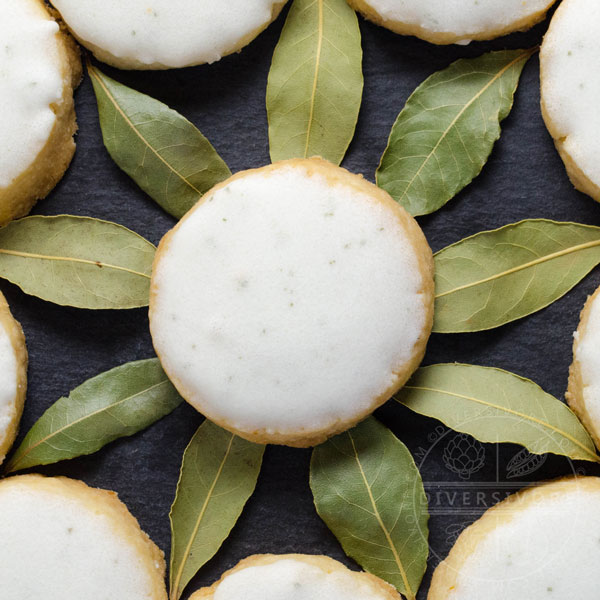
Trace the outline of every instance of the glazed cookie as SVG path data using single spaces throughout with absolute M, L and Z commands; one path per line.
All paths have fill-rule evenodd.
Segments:
M 393 587 L 375 576 L 362 572 L 351 571 L 342 564 L 326 556 L 291 555 L 254 555 L 240 562 L 236 567 L 225 573 L 221 579 L 211 587 L 202 589 L 195 593 L 189 600 L 280 600 L 304 600 L 312 598 L 322 600 L 401 600 L 400 596 Z
M 0 226 L 27 214 L 38 199 L 44 198 L 59 181 L 71 161 L 75 148 L 73 137 L 76 130 L 73 91 L 81 77 L 81 65 L 76 44 L 69 35 L 61 31 L 56 21 L 52 18 L 41 0 L 1 0 L 0 38 L 3 44 L 0 54 L 0 72 L 2 81 L 0 91 Z
M 528 29 L 543 19 L 547 11 L 556 0 L 358 0 L 348 0 L 349 4 L 359 11 L 367 18 L 399 34 L 416 36 L 435 44 L 468 43 L 474 40 L 489 40 L 515 31 Z
M 287 0 L 173 0 L 62 0 L 51 0 L 75 37 L 100 60 L 123 69 L 163 69 L 183 67 L 215 62 L 224 56 L 238 51 L 248 44 L 276 18 Z
M 2 463 L 16 436 L 19 422 L 22 414 L 26 394 L 27 380 L 27 367 L 28 359 L 23 332 L 19 324 L 13 317 L 3 295 L 0 292 L 0 463 Z
M 163 554 L 140 528 L 138 523 L 113 492 L 91 488 L 79 481 L 63 478 L 48 478 L 37 475 L 26 475 L 6 478 L 0 482 L 0 575 L 2 598 L 13 600 L 26 600 L 36 598 L 47 600 L 167 600 L 164 581 L 165 567 Z
M 427 600 L 502 600 L 511 599 L 548 600 L 552 598 L 566 598 L 589 599 L 597 597 L 600 586 L 600 572 L 597 568 L 600 557 L 600 477 L 573 477 L 546 483 L 540 486 L 527 489 L 511 496 L 488 511 L 460 535 L 449 556 L 436 568 Z
M 431 251 L 416 221 L 385 192 L 358 176 L 320 159 L 282 161 L 260 169 L 239 173 L 209 191 L 161 242 L 153 267 L 150 308 L 150 323 L 154 346 L 167 373 L 185 399 L 217 424 L 251 441 L 306 447 L 317 443 L 356 424 L 393 395 L 402 386 L 421 361 L 432 326 L 433 304 L 433 268 Z
M 597 33 L 600 28 L 600 4 L 594 0 L 563 0 L 555 14 L 543 42 L 540 55 L 541 75 L 541 103 L 545 123 L 565 164 L 569 177 L 577 189 L 600 201 L 600 114 L 596 103 L 600 92 L 600 79 L 596 67 L 600 59 L 600 42 Z
M 587 301 L 582 312 L 578 329 L 574 335 L 573 360 L 570 370 L 568 390 L 566 395 L 568 403 L 581 420 L 593 438 L 598 448 L 600 448 L 600 287 Z

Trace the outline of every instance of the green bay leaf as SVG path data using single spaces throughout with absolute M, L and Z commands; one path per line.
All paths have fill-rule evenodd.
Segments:
M 41 465 L 50 464 L 96 452 L 109 443 L 119 438 L 132 435 L 146 428 L 171 412 L 183 401 L 161 368 L 157 358 L 128 363 L 105 372 L 87 381 L 73 390 L 68 397 L 61 398 L 48 409 L 32 427 L 5 467 L 8 473 Z
M 488 53 L 474 59 L 461 59 L 431 76 L 414 91 L 396 120 L 376 174 L 377 183 L 414 216 L 428 214 L 437 210 L 451 199 L 480 173 L 500 135 L 500 122 L 509 114 L 522 70 L 534 50 L 513 50 Z
M 407 384 L 396 396 L 396 400 L 417 413 L 437 419 L 452 429 L 472 436 L 480 441 L 493 443 L 508 442 L 522 445 L 535 454 L 553 453 L 571 458 L 599 462 L 594 445 L 589 435 L 575 415 L 565 404 L 544 391 L 532 381 L 501 369 L 462 364 L 438 364 L 419 369 Z
M 254 491 L 262 462 L 264 446 L 249 442 L 229 432 L 206 420 L 198 429 L 185 451 L 175 499 L 170 513 L 172 536 L 170 570 L 170 600 L 178 600 L 189 582 L 203 565 L 216 553 L 236 523 L 247 501 Z
M 573 287 L 600 262 L 600 228 L 574 223 L 536 219 L 522 221 L 494 230 L 481 232 L 445 248 L 435 255 L 436 293 L 434 331 L 441 333 L 471 332 L 490 329 L 526 316 L 547 306 L 561 297 Z
M 410 600 L 414 600 L 425 571 L 428 553 L 428 518 L 427 501 L 420 474 L 408 449 L 392 432 L 372 417 L 354 428 L 333 438 L 314 449 L 311 464 L 310 483 L 318 513 L 340 542 L 345 552 L 366 570 L 392 584 Z
M 152 264 L 156 250 L 155 246 L 134 232 L 118 224 L 97 219 L 67 215 L 54 216 L 32 216 L 12 222 L 0 230 L 0 277 L 8 280 L 20 287 L 26 293 L 57 304 L 89 309 L 124 309 L 148 306 Z
M 320 156 L 336 164 L 341 162 L 353 137 L 361 102 L 363 85 L 361 37 L 356 14 L 344 0 L 294 0 L 275 50 L 269 75 L 266 100 L 269 124 L 270 153 L 273 162 L 284 159 Z
M 198 200 L 208 190 L 231 175 L 227 166 L 209 142 L 191 122 L 161 102 L 125 86 L 110 78 L 88 63 L 88 69 L 97 99 L 100 122 L 105 146 L 113 159 L 134 181 L 166 211 L 180 219 Z

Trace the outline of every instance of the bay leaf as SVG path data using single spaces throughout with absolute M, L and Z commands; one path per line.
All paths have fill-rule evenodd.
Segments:
M 7 464 L 5 469 L 7 473 L 91 454 L 118 438 L 130 436 L 146 428 L 171 412 L 183 401 L 163 371 L 158 358 L 126 363 L 92 378 L 76 388 L 66 397 L 61 398 L 48 409 L 33 426 Z
M 434 331 L 441 333 L 471 332 L 490 329 L 526 316 L 547 306 L 561 297 L 573 287 L 600 262 L 600 228 L 574 223 L 534 219 L 511 224 L 495 230 L 481 232 L 445 248 L 435 255 L 435 268 L 436 290 Z
M 565 404 L 543 390 L 532 381 L 509 372 L 494 368 L 463 364 L 438 364 L 419 369 L 401 391 L 396 395 L 395 399 L 417 413 L 437 419 L 452 429 L 472 436 L 482 442 L 508 442 L 522 445 L 533 454 L 551 453 L 576 459 L 600 462 L 591 438 L 575 415 Z
M 217 552 L 237 521 L 247 501 L 254 491 L 262 462 L 264 446 L 249 442 L 229 432 L 206 420 L 198 429 L 185 451 L 175 499 L 170 514 L 172 536 L 170 570 L 170 600 L 178 600 L 189 582 L 203 565 Z
M 8 280 L 20 287 L 26 293 L 60 305 L 91 309 L 125 309 L 147 306 L 149 302 L 150 277 L 153 259 L 156 251 L 155 246 L 134 232 L 118 224 L 97 219 L 67 215 L 55 216 L 32 216 L 12 222 L 0 230 L 0 277 Z
M 148 305 L 150 294 L 150 278 L 156 247 L 139 235 L 121 225 L 88 217 L 78 217 L 70 215 L 60 215 L 55 217 L 33 216 L 15 221 L 0 229 L 0 277 L 18 285 L 26 294 L 65 306 L 94 309 L 114 309 L 137 308 Z
M 371 416 L 354 428 L 333 438 L 314 449 L 311 462 L 310 483 L 318 513 L 340 542 L 345 552 L 366 570 L 393 585 L 410 600 L 414 600 L 426 568 L 428 552 L 428 518 L 427 501 L 420 474 L 408 449 L 393 433 Z
M 198 200 L 208 190 L 231 175 L 230 170 L 210 143 L 195 126 L 181 115 L 161 102 L 134 90 L 108 77 L 89 63 L 88 69 L 97 99 L 100 123 L 105 146 L 116 164 L 165 210 L 176 218 L 181 218 Z
M 272 161 L 293 158 L 304 158 L 317 155 L 337 164 L 341 162 L 353 137 L 361 104 L 363 85 L 361 37 L 356 14 L 344 0 L 295 0 L 292 4 L 274 54 L 268 80 L 266 104 L 268 113 L 270 150 Z
M 396 120 L 376 174 L 377 183 L 414 216 L 428 214 L 437 210 L 451 199 L 480 173 L 501 133 L 500 122 L 509 114 L 522 70 L 534 50 L 511 50 L 488 53 L 474 59 L 459 59 L 447 68 L 432 75 L 414 91 Z

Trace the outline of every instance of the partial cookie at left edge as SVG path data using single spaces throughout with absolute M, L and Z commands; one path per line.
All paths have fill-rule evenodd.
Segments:
M 8 451 L 16 438 L 19 423 L 23 410 L 27 386 L 27 372 L 28 358 L 23 331 L 20 325 L 13 317 L 4 297 L 0 292 L 0 463 L 2 463 Z
M 0 55 L 0 69 L 3 73 L 3 83 L 0 89 L 0 141 L 0 226 L 26 215 L 37 201 L 47 196 L 61 178 L 70 163 L 75 150 L 74 135 L 77 129 L 74 106 L 73 93 L 81 78 L 81 63 L 78 49 L 73 39 L 58 25 L 42 0 L 0 0 L 0 36 L 5 49 Z

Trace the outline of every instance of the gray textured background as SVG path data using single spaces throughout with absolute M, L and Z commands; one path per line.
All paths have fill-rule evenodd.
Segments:
M 573 189 L 542 121 L 539 108 L 539 68 L 537 55 L 526 65 L 513 111 L 504 124 L 502 136 L 480 178 L 438 213 L 419 220 L 434 251 L 473 233 L 527 218 L 540 217 L 599 225 L 600 206 Z M 213 65 L 163 72 L 121 72 L 101 66 L 105 72 L 126 84 L 162 100 L 189 118 L 212 142 L 234 172 L 269 162 L 264 96 L 270 59 L 287 11 L 277 21 L 244 51 Z M 30 354 L 29 393 L 21 430 L 24 434 L 49 405 L 91 376 L 126 362 L 153 356 L 146 310 L 94 312 L 58 307 L 27 296 L 4 281 L 0 286 L 25 331 Z M 365 93 L 357 133 L 343 166 L 372 180 L 393 122 L 412 90 L 427 76 L 458 58 L 476 56 L 490 49 L 529 47 L 538 44 L 548 24 L 490 43 L 478 43 L 465 47 L 436 47 L 418 40 L 394 35 L 361 19 L 364 51 Z M 233 532 L 215 558 L 201 570 L 187 592 L 212 581 L 243 557 L 256 552 L 294 552 L 323 553 L 352 564 L 314 511 L 308 483 L 309 451 L 270 446 L 267 450 L 258 489 Z M 40 469 L 43 473 L 78 477 L 90 484 L 116 490 L 147 531 L 168 555 L 170 538 L 168 512 L 174 494 L 182 452 L 202 417 L 186 405 L 140 435 L 114 443 L 95 455 Z M 564 298 L 533 316 L 487 333 L 432 336 L 424 363 L 457 361 L 504 368 L 535 380 L 547 391 L 562 399 L 566 388 L 572 339 L 585 298 L 600 284 L 600 273 L 595 272 Z M 67 174 L 49 198 L 39 204 L 34 213 L 87 215 L 119 222 L 157 243 L 174 222 L 114 165 L 102 145 L 93 91 L 87 77 L 75 95 L 79 128 L 77 154 Z M 437 447 L 422 462 L 426 482 L 459 481 L 443 464 L 441 446 L 433 441 L 446 432 L 437 422 L 417 416 L 391 402 L 377 414 L 420 458 L 433 445 Z M 475 517 L 459 511 L 454 515 L 436 515 L 431 520 L 433 557 L 419 598 L 425 598 L 432 566 L 448 552 L 452 536 Z M 519 447 L 486 447 L 486 466 L 473 478 L 492 483 Z M 542 468 L 529 478 L 538 479 L 569 473 L 572 468 L 595 472 L 591 466 L 550 456 Z

